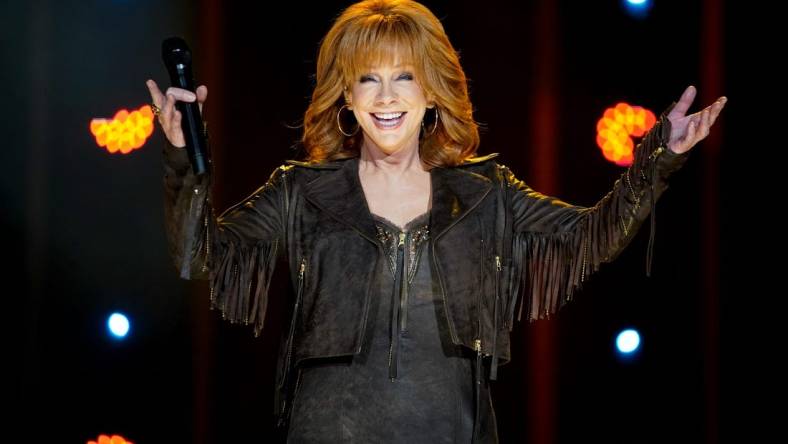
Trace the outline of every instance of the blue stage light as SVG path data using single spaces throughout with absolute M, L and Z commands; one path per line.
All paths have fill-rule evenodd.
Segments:
M 112 335 L 119 339 L 124 338 L 128 333 L 130 328 L 130 324 L 128 318 L 124 315 L 120 313 L 113 313 L 109 318 L 107 322 L 108 329 Z
M 626 354 L 630 354 L 634 352 L 639 348 L 640 342 L 640 337 L 637 331 L 633 329 L 626 329 L 621 332 L 617 337 L 616 341 L 616 345 L 619 352 Z
M 641 19 L 646 17 L 650 11 L 653 5 L 652 0 L 623 0 L 623 6 L 627 13 L 631 16 L 635 18 Z

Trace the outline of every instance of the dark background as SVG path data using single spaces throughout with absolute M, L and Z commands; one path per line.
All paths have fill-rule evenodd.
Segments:
M 217 184 L 213 196 L 222 210 L 255 190 L 285 158 L 299 158 L 300 123 L 310 98 L 319 41 L 348 2 L 243 3 L 124 1 L 42 2 L 7 2 L 0 7 L 4 139 L 0 183 L 3 228 L 6 364 L 12 371 L 5 399 L 11 406 L 9 436 L 25 436 L 32 441 L 86 442 L 102 433 L 120 433 L 135 442 L 272 442 L 274 363 L 290 290 L 282 272 L 272 287 L 265 332 L 256 340 L 247 328 L 227 324 L 208 309 L 207 284 L 180 280 L 167 254 L 162 207 L 162 134 L 158 127 L 146 146 L 126 156 L 109 154 L 94 143 L 87 124 L 93 117 L 111 117 L 118 108 L 137 108 L 150 100 L 144 81 L 151 77 L 164 87 L 169 81 L 160 59 L 160 41 L 173 34 L 186 37 L 196 55 L 196 76 L 211 89 L 205 116 L 211 126 Z M 554 48 L 558 171 L 556 195 L 573 204 L 591 206 L 609 190 L 622 169 L 602 159 L 594 143 L 595 124 L 601 110 L 622 99 L 660 112 L 693 83 L 700 91 L 691 113 L 702 107 L 702 18 L 709 7 L 723 7 L 721 91 L 730 100 L 716 126 L 722 142 L 713 158 L 702 141 L 659 203 L 653 276 L 644 276 L 648 221 L 617 261 L 604 267 L 556 320 L 556 442 L 568 443 L 593 441 L 630 443 L 748 441 L 762 429 L 751 395 L 765 386 L 769 358 L 754 351 L 751 341 L 768 334 L 744 324 L 770 310 L 782 290 L 771 285 L 753 245 L 782 241 L 766 239 L 777 219 L 751 198 L 767 189 L 760 167 L 773 161 L 781 145 L 757 143 L 764 109 L 754 104 L 772 90 L 762 74 L 771 58 L 757 13 L 741 2 L 657 2 L 649 18 L 639 21 L 626 16 L 617 1 L 591 2 L 558 1 Z M 469 78 L 476 120 L 485 124 L 479 154 L 495 152 L 527 183 L 534 168 L 527 124 L 538 64 L 531 25 L 535 2 L 424 1 L 444 25 Z M 501 369 L 493 391 L 501 443 L 525 441 L 530 425 L 528 344 L 532 329 L 524 321 L 513 332 L 514 361 Z M 627 325 L 640 328 L 645 343 L 637 362 L 619 363 L 613 351 L 614 335 Z M 133 322 L 130 338 L 120 342 L 106 338 L 105 317 L 115 309 L 125 312 Z M 720 378 L 713 386 L 718 413 L 709 424 L 704 382 L 710 367 Z M 700 241 L 709 219 L 717 221 L 718 240 L 713 258 Z M 720 264 L 712 295 L 700 275 L 710 259 Z M 717 338 L 705 337 L 709 299 L 716 300 Z M 718 199 L 718 214 L 704 215 L 702 201 Z M 709 345 L 719 347 L 719 362 L 703 362 Z M 709 167 L 716 170 L 715 188 L 705 187 Z

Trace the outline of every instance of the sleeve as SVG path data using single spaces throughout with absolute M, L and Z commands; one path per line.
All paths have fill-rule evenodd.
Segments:
M 278 250 L 282 241 L 286 203 L 285 166 L 276 169 L 265 184 L 245 199 L 216 218 L 210 194 L 213 174 L 212 163 L 208 173 L 201 176 L 194 175 L 185 149 L 177 148 L 166 142 L 163 150 L 164 168 L 164 203 L 165 225 L 170 255 L 181 278 L 209 280 L 211 309 L 220 309 L 223 318 L 233 323 L 253 324 L 255 337 L 259 335 L 263 327 L 267 305 L 268 289 Z
M 651 230 L 646 263 L 646 275 L 650 276 L 655 228 L 655 203 L 668 187 L 668 178 L 686 162 L 690 152 L 678 154 L 667 148 L 670 132 L 670 122 L 666 117 L 675 102 L 661 114 L 657 122 L 636 147 L 633 162 L 615 183 L 612 190 L 592 207 L 576 206 L 537 192 L 515 177 L 507 167 L 502 166 L 506 196 L 511 213 L 511 239 L 505 242 L 510 251 L 503 256 L 511 261 L 511 272 L 509 276 L 509 298 L 504 303 L 510 330 L 519 293 L 523 297 L 517 319 L 521 320 L 523 305 L 528 305 L 528 319 L 532 321 L 552 316 L 567 302 L 572 299 L 572 293 L 603 263 L 612 262 L 631 241 L 647 217 L 651 214 Z

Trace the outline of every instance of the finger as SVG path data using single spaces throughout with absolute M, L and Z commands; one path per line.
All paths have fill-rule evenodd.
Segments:
M 169 94 L 167 94 L 166 100 L 160 116 L 161 118 L 162 126 L 168 131 L 171 125 L 171 122 L 173 118 L 173 115 L 175 100 L 173 96 Z
M 166 92 L 167 96 L 171 95 L 174 96 L 176 100 L 187 102 L 192 102 L 196 100 L 196 95 L 192 92 L 181 88 L 173 87 L 169 87 Z
M 694 140 L 696 136 L 696 134 L 697 124 L 695 120 L 691 120 L 688 126 L 687 131 L 687 135 L 684 140 L 684 144 L 686 145 L 690 145 L 694 144 Z
M 204 85 L 200 85 L 196 90 L 197 99 L 200 113 L 202 116 L 203 104 L 207 99 L 207 95 L 208 91 L 206 86 Z
M 171 124 L 171 132 L 177 134 L 177 136 L 172 135 L 170 140 L 173 140 L 178 144 L 174 146 L 183 146 L 183 141 L 184 135 L 181 129 L 182 113 L 176 109 L 173 114 L 173 118 Z
M 683 93 L 681 97 L 670 113 L 672 118 L 679 118 L 685 116 L 695 98 L 696 94 L 696 90 L 694 86 L 690 85 Z
M 713 125 L 719 115 L 724 107 L 727 101 L 727 98 L 723 96 L 724 97 L 722 97 L 716 101 L 712 107 L 712 113 L 711 124 Z
M 163 104 L 166 99 L 165 97 L 158 87 L 156 83 L 151 79 L 146 80 L 146 86 L 148 87 L 151 97 L 153 104 L 160 108 L 164 105 Z
M 711 109 L 709 108 L 704 111 L 702 119 L 703 119 L 702 124 L 702 130 L 701 134 L 703 138 L 707 137 L 710 131 L 711 121 Z
M 206 101 L 207 97 L 208 91 L 207 87 L 205 85 L 201 85 L 195 90 L 198 102 L 201 104 Z

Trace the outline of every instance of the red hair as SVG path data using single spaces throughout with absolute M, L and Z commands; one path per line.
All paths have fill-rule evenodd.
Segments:
M 363 140 L 363 130 L 350 137 L 344 136 L 337 127 L 337 114 L 344 103 L 343 88 L 350 89 L 354 80 L 370 67 L 391 64 L 398 59 L 404 64 L 413 64 L 415 71 L 415 79 L 422 88 L 426 97 L 433 99 L 440 116 L 435 132 L 431 134 L 434 122 L 425 124 L 427 133 L 422 135 L 419 148 L 422 161 L 429 166 L 454 166 L 475 155 L 479 142 L 478 124 L 473 119 L 466 78 L 459 61 L 459 56 L 451 44 L 439 20 L 424 6 L 412 0 L 366 0 L 350 6 L 342 12 L 321 42 L 317 63 L 316 84 L 309 106 L 305 114 L 302 142 L 309 162 L 321 162 L 357 156 Z M 430 109 L 424 117 L 431 118 L 435 111 Z M 345 132 L 352 131 L 343 125 Z

